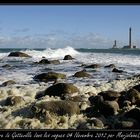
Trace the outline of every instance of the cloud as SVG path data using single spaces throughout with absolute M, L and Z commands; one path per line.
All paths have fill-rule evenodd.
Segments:
M 18 36 L 17 35 L 11 36 L 0 36 L 0 47 L 9 47 L 11 46 L 18 47 L 38 48 L 44 48 L 51 47 L 55 48 L 60 47 L 65 47 L 66 45 L 70 45 L 77 48 L 81 48 L 85 47 L 92 48 L 104 48 L 104 47 L 108 48 L 112 47 L 113 41 L 109 39 L 108 38 L 96 33 L 89 33 L 83 34 L 69 33 L 59 34 L 58 30 L 55 34 L 55 32 L 46 34 L 41 34 Z M 27 31 L 26 27 L 25 29 L 19 30 L 22 31 Z

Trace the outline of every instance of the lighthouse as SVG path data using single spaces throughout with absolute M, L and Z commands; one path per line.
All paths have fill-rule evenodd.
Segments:
M 131 39 L 131 26 L 129 29 L 129 48 L 132 48 Z
M 132 30 L 130 26 L 129 31 L 129 42 L 127 43 L 130 43 L 126 46 L 123 46 L 123 49 L 135 49 L 138 48 L 134 45 L 132 45 L 132 41 L 130 40 L 132 40 L 131 36 L 131 32 Z

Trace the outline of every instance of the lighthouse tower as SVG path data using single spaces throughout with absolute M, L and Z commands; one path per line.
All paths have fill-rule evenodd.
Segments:
M 131 26 L 129 29 L 129 48 L 132 48 L 131 39 Z

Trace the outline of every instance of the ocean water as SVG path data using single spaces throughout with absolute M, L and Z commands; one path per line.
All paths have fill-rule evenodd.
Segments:
M 36 81 L 34 81 L 33 77 L 38 74 L 51 71 L 58 72 L 66 74 L 67 78 L 61 81 L 63 82 L 67 82 L 72 83 L 78 85 L 88 85 L 97 86 L 111 81 L 117 79 L 124 79 L 140 73 L 140 50 L 138 49 L 133 50 L 115 49 L 88 49 L 84 48 L 76 49 L 70 46 L 66 46 L 65 48 L 61 48 L 53 49 L 55 48 L 37 49 L 26 49 L 10 48 L 0 49 L 0 84 L 8 80 L 12 80 L 16 81 L 17 85 L 23 86 L 25 85 L 36 84 Z M 96 69 L 86 69 L 91 76 L 90 78 L 76 78 L 72 76 L 78 71 L 85 69 L 85 68 L 80 65 L 84 64 L 87 65 L 94 64 L 96 63 L 101 65 L 101 67 Z M 61 63 L 57 65 L 50 64 L 48 65 L 38 65 L 33 63 L 39 61 L 44 57 L 50 60 L 60 60 Z M 33 56 L 30 58 L 8 57 L 9 53 L 13 51 L 20 51 Z M 116 68 L 117 68 L 124 71 L 123 73 L 113 73 L 111 68 L 105 68 L 103 67 L 110 64 L 115 64 Z M 73 60 L 63 60 L 64 56 L 69 54 L 76 59 Z M 1 67 L 6 64 L 8 64 L 12 67 L 7 68 Z M 42 83 L 38 83 L 40 84 L 44 84 L 43 81 Z

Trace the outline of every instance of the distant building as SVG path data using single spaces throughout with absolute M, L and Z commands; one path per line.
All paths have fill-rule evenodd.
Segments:
M 132 47 L 132 49 L 136 48 L 136 46 L 132 46 L 131 37 L 131 26 L 129 29 L 129 45 L 123 46 L 123 49 L 131 49 Z
M 117 48 L 116 40 L 115 39 L 114 44 L 112 48 Z

